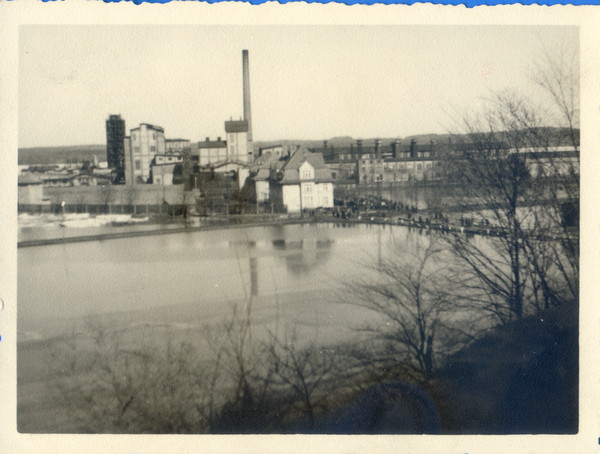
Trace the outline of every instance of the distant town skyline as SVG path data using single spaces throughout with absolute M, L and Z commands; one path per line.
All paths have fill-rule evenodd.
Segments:
M 542 49 L 569 43 L 578 50 L 578 27 L 546 26 L 106 26 L 82 25 L 64 26 L 30 25 L 21 27 L 19 49 L 19 147 L 63 146 L 106 143 L 105 123 L 111 113 L 120 115 L 126 122 L 126 132 L 144 122 L 164 127 L 166 138 L 181 138 L 196 141 L 225 136 L 224 121 L 243 116 L 242 87 L 242 49 L 249 50 L 254 141 L 293 140 L 319 140 L 342 136 L 357 138 L 400 137 L 421 134 L 445 134 L 452 128 L 453 117 L 474 110 L 483 96 L 505 89 L 516 89 L 543 103 L 542 94 L 528 76 Z

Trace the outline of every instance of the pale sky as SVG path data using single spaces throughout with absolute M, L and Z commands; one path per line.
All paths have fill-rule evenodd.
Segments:
M 195 141 L 225 136 L 223 121 L 242 117 L 242 49 L 249 49 L 253 133 L 255 141 L 294 139 L 320 140 L 338 136 L 351 136 L 355 138 L 402 137 L 417 134 L 448 132 L 454 112 L 467 112 L 475 108 L 482 96 L 504 89 L 518 89 L 540 100 L 540 93 L 528 77 L 544 43 L 549 48 L 564 42 L 578 43 L 577 27 L 489 26 L 109 26 L 97 25 L 53 26 L 33 25 L 20 27 L 19 102 L 19 147 L 106 144 L 105 121 L 111 113 L 123 116 L 128 131 L 143 122 L 164 127 L 166 138 L 183 138 Z

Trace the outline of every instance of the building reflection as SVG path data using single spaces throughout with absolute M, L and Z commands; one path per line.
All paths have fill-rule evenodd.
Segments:
M 279 251 L 287 252 L 280 256 L 285 261 L 288 271 L 294 276 L 300 276 L 308 274 L 320 265 L 324 263 L 330 258 L 334 241 L 330 239 L 309 239 L 305 238 L 301 240 L 284 240 L 278 239 L 272 241 L 273 248 Z

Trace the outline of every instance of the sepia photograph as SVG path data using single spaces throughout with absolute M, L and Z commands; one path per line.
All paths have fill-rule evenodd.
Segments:
M 579 190 L 579 28 L 563 26 L 166 26 L 26 25 L 19 30 L 17 429 L 22 433 L 239 434 L 571 434 L 578 433 Z
M 463 20 L 455 8 L 447 18 L 424 20 L 384 20 L 385 7 L 331 22 L 312 15 L 289 20 L 294 5 L 273 7 L 281 16 L 245 15 L 242 5 L 221 5 L 223 14 L 185 20 L 161 6 L 122 5 L 123 19 L 23 20 L 2 36 L 14 37 L 14 139 L 8 143 L 12 213 L 1 212 L 0 229 L 13 228 L 14 301 L 3 279 L 1 347 L 14 346 L 14 438 L 21 448 L 43 437 L 57 453 L 63 440 L 90 447 L 113 443 L 111 452 L 163 452 L 206 444 L 207 452 L 319 452 L 320 448 L 337 452 L 396 452 L 402 446 L 414 452 L 504 452 L 503 441 L 531 447 L 527 452 L 562 452 L 582 437 L 597 447 L 597 415 L 590 426 L 590 373 L 589 322 L 596 328 L 597 313 L 590 309 L 590 267 L 580 282 L 580 266 L 594 254 L 590 246 L 580 247 L 580 230 L 589 245 L 590 189 L 580 190 L 580 152 L 591 173 L 589 89 L 594 62 L 586 59 L 599 41 L 585 20 L 560 20 L 548 11 L 543 20 Z M 6 328 L 14 314 L 14 339 Z

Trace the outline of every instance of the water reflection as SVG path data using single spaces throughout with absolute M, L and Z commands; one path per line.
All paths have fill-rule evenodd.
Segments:
M 251 295 L 255 297 L 254 310 L 269 313 L 275 301 L 291 313 L 330 312 L 332 317 L 340 316 L 335 309 L 323 303 L 326 294 L 359 273 L 364 273 L 364 265 L 372 264 L 396 250 L 411 250 L 429 238 L 414 229 L 412 233 L 405 227 L 371 226 L 347 223 L 284 225 L 183 233 L 171 235 L 147 236 L 116 240 L 75 243 L 19 249 L 18 280 L 20 322 L 36 320 L 35 330 L 50 318 L 80 317 L 91 313 L 148 310 L 159 307 L 188 305 L 192 315 L 202 319 L 213 316 L 229 314 L 230 303 L 242 301 Z
M 257 259 L 252 257 L 249 259 L 250 267 L 250 272 L 251 292 L 252 296 L 257 296 L 259 292 L 258 285 L 258 274 Z
M 332 252 L 333 240 L 307 240 L 305 239 L 298 242 L 290 242 L 289 247 L 286 242 L 286 249 L 298 251 L 299 252 L 283 255 L 288 271 L 295 276 L 305 275 L 316 269 L 317 267 L 326 263 Z

